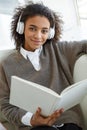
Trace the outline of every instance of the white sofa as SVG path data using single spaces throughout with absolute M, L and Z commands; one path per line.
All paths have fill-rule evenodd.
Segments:
M 87 54 L 86 54 L 84 55 L 83 55 L 76 61 L 74 69 L 74 73 L 73 78 L 74 78 L 74 82 L 77 82 L 87 78 Z M 85 96 L 85 97 L 81 103 L 80 103 L 83 113 L 85 122 L 85 126 L 84 130 L 87 130 L 87 96 Z
M 77 60 L 75 64 L 73 78 L 74 78 L 74 82 L 77 82 L 87 78 L 87 55 L 85 55 L 87 54 L 83 55 Z M 85 122 L 85 126 L 84 130 L 87 130 L 87 96 L 86 96 L 83 101 L 84 102 L 79 103 L 81 104 L 81 106 L 84 116 Z M 7 56 L 13 52 L 13 50 L 11 49 L 7 50 L 0 50 L 0 62 Z
M 4 50 L 0 50 L 0 62 L 6 57 L 13 52 L 14 49 L 2 49 Z

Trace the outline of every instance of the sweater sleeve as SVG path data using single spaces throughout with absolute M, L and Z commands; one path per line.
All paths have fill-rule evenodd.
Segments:
M 2 114 L 5 116 L 1 118 L 4 118 L 5 117 L 5 120 L 7 120 L 11 123 L 16 125 L 17 126 L 23 126 L 24 125 L 21 121 L 21 119 L 26 113 L 27 112 L 17 107 L 10 104 L 9 102 L 10 90 L 6 77 L 4 70 L 1 64 L 0 65 L 0 106 Z
M 83 41 L 79 41 L 65 42 L 60 42 L 59 45 L 59 50 L 61 54 L 65 57 L 66 57 L 67 61 L 71 71 L 72 71 L 73 74 L 73 68 L 76 61 L 81 55 L 86 54 L 87 54 L 87 40 L 81 40 Z

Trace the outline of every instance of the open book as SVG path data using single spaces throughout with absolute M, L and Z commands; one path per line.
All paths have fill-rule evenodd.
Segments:
M 30 112 L 35 113 L 38 107 L 40 107 L 42 110 L 42 115 L 47 116 L 51 114 L 56 110 L 62 108 L 64 108 L 65 111 L 70 108 L 80 103 L 81 101 L 87 93 L 87 79 L 84 80 L 74 84 L 70 86 L 63 90 L 61 94 L 60 95 L 52 90 L 41 85 L 31 82 L 15 76 L 12 76 L 11 83 L 10 101 L 10 104 L 14 105 L 23 109 Z

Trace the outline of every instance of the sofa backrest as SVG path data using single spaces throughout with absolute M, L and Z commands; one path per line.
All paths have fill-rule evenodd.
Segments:
M 15 50 L 13 49 L 2 49 L 4 50 L 0 50 L 0 62 L 10 54 Z

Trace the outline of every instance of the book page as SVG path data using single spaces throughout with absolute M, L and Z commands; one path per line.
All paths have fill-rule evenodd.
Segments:
M 64 108 L 65 111 L 70 108 L 80 103 L 83 99 L 87 93 L 87 79 L 85 80 L 84 80 L 74 84 L 75 85 L 70 86 L 72 87 L 68 89 L 65 90 L 67 91 L 64 91 L 61 95 L 62 98 L 61 98 L 60 102 L 57 102 L 55 110 L 56 109 Z
M 60 95 L 61 95 L 66 92 L 70 90 L 71 89 L 73 89 L 73 87 L 77 87 L 79 84 L 83 84 L 83 82 L 86 82 L 87 84 L 87 79 L 85 79 L 83 80 L 78 82 L 71 85 L 63 90 Z
M 35 113 L 38 107 L 40 107 L 42 109 L 41 114 L 45 116 L 47 116 L 53 113 L 54 111 L 54 109 L 53 109 L 56 102 L 56 101 L 60 101 L 60 96 L 53 91 L 47 88 L 45 88 L 45 87 L 35 83 L 27 81 L 15 76 L 12 76 L 11 84 L 10 99 L 10 104 L 11 104 L 18 107 L 30 112 Z
M 51 89 L 39 84 L 29 81 L 23 79 L 15 76 L 11 76 L 17 80 L 21 81 L 20 82 L 28 84 L 33 86 L 33 87 L 41 90 L 48 93 L 49 94 L 56 95 L 54 96 L 59 97 L 61 96 L 57 94 L 59 93 L 57 93 Z

